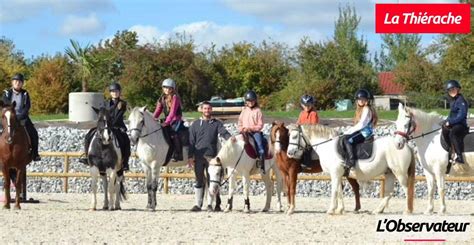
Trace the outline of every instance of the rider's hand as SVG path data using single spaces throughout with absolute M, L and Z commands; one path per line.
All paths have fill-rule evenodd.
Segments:
M 169 124 L 165 122 L 161 123 L 162 128 L 163 127 L 165 127 L 169 126 Z
M 194 166 L 194 159 L 193 158 L 189 158 L 188 161 L 187 165 L 189 169 L 190 168 L 193 168 Z
M 232 143 L 235 143 L 237 140 L 235 136 L 231 136 L 231 138 L 230 138 Z
M 449 121 L 446 121 L 445 126 L 448 127 L 450 126 Z

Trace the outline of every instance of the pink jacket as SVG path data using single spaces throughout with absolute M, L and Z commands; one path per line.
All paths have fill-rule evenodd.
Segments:
M 181 121 L 182 117 L 181 102 L 179 97 L 180 96 L 174 95 L 172 99 L 171 107 L 165 120 L 165 123 L 169 125 L 177 121 Z M 156 108 L 153 114 L 154 118 L 159 118 L 159 117 L 161 113 L 164 109 L 164 103 L 166 103 L 160 99 L 157 103 Z
M 248 128 L 253 132 L 258 132 L 262 130 L 263 128 L 263 116 L 261 110 L 257 107 L 252 109 L 248 107 L 245 107 L 241 113 L 239 117 L 238 124 L 238 128 L 239 132 L 242 132 L 243 128 Z

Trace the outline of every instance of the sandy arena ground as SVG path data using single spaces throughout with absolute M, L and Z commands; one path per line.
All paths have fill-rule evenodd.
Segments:
M 234 196 L 234 211 L 230 213 L 211 213 L 205 212 L 193 213 L 188 211 L 194 203 L 192 195 L 159 195 L 157 212 L 145 212 L 146 195 L 142 194 L 129 195 L 129 199 L 122 205 L 123 211 L 89 211 L 91 194 L 46 194 L 30 193 L 30 197 L 41 200 L 41 204 L 22 204 L 22 210 L 0 210 L 0 244 L 11 243 L 17 244 L 32 243 L 36 244 L 67 243 L 71 244 L 82 243 L 120 244 L 167 243 L 258 243 L 313 243 L 317 242 L 330 243 L 380 243 L 375 233 L 377 216 L 368 213 L 376 207 L 379 199 L 362 199 L 362 212 L 358 214 L 348 211 L 343 215 L 329 216 L 325 214 L 329 198 L 311 198 L 297 197 L 296 213 L 291 216 L 273 211 L 266 213 L 257 212 L 264 205 L 264 196 L 250 196 L 252 213 L 247 214 L 242 212 L 243 204 L 243 196 Z M 448 214 L 468 216 L 474 224 L 474 201 L 455 201 L 447 200 Z M 404 205 L 404 199 L 392 199 L 386 214 L 401 215 Z M 415 202 L 415 215 L 422 220 L 427 201 L 418 199 Z M 353 210 L 353 198 L 345 198 L 346 210 Z M 471 224 L 470 241 L 456 244 L 474 244 L 474 228 Z M 98 201 L 98 207 L 102 207 L 102 193 Z M 274 201 L 271 208 L 275 207 Z M 437 202 L 434 209 L 438 208 Z

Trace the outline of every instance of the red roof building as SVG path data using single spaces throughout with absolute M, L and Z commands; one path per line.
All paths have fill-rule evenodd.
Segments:
M 394 72 L 380 72 L 378 75 L 378 81 L 383 95 L 400 95 L 404 94 L 404 89 L 403 85 L 395 82 L 395 77 L 393 73 Z

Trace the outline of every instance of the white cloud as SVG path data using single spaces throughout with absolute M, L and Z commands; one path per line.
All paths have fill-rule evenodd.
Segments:
M 50 12 L 56 15 L 85 14 L 102 11 L 110 11 L 115 10 L 115 6 L 111 0 L 0 0 L 0 23 L 9 23 L 22 21 L 28 19 L 32 19 L 45 12 Z
M 143 45 L 147 43 L 162 42 L 177 34 L 183 34 L 191 36 L 198 49 L 208 47 L 213 44 L 219 47 L 234 43 L 245 41 L 258 43 L 264 40 L 269 40 L 286 43 L 291 46 L 297 45 L 304 36 L 310 37 L 314 40 L 319 40 L 324 37 L 322 33 L 314 29 L 308 29 L 304 31 L 293 31 L 289 30 L 281 31 L 269 26 L 262 27 L 258 27 L 242 25 L 220 25 L 210 21 L 201 21 L 180 25 L 175 27 L 170 30 L 162 31 L 153 26 L 135 25 L 128 29 L 134 31 L 138 34 L 139 44 Z
M 72 16 L 68 16 L 64 22 L 60 29 L 60 34 L 65 36 L 78 35 L 93 35 L 102 33 L 105 29 L 105 25 L 99 20 L 95 14 L 91 14 L 84 17 Z

